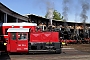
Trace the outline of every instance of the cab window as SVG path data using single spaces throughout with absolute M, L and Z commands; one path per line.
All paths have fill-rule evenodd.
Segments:
M 26 33 L 18 33 L 18 40 L 27 40 L 28 38 L 28 34 Z
M 16 40 L 16 33 L 11 33 L 11 38 L 12 40 Z

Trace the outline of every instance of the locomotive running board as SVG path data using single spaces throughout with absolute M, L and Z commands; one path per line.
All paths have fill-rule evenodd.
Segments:
M 29 50 L 29 53 L 52 53 L 56 52 L 56 50 Z

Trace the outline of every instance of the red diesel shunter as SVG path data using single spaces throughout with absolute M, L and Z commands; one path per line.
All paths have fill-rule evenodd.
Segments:
M 5 34 L 5 28 L 7 31 L 6 32 L 8 33 L 7 38 L 5 35 L 4 37 L 6 42 L 7 52 L 11 52 L 18 53 L 16 52 L 21 53 L 25 53 L 40 52 L 50 52 L 61 53 L 61 43 L 59 39 L 59 33 L 58 32 L 50 31 L 46 31 L 38 30 L 37 28 L 37 24 L 33 23 L 4 23 L 2 27 L 3 27 L 3 34 Z

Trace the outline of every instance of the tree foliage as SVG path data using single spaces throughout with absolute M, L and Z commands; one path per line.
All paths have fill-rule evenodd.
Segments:
M 63 15 L 62 17 L 61 15 L 58 11 L 57 13 L 57 10 L 54 10 L 53 15 L 53 19 L 58 20 L 62 20 L 63 19 Z M 47 17 L 47 14 L 44 16 Z

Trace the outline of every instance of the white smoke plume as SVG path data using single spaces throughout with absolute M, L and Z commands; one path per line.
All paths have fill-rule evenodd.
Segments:
M 45 18 L 50 19 L 50 22 L 52 26 L 53 12 L 54 11 L 54 3 L 53 0 L 37 0 L 37 1 L 35 1 L 36 3 L 35 4 L 37 4 L 36 7 L 39 7 L 40 8 L 40 10 L 43 10 L 45 12 L 46 11 L 47 17 Z M 54 1 L 56 1 L 54 0 Z M 44 9 L 44 10 L 43 9 Z

